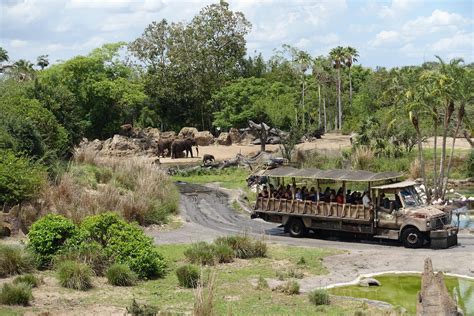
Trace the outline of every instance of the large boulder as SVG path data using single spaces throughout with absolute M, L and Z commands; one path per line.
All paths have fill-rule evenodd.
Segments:
M 194 136 L 195 141 L 196 139 L 196 144 L 199 146 L 209 146 L 209 145 L 214 143 L 214 136 L 208 131 L 200 131 L 202 132 L 197 132 Z
M 176 138 L 176 133 L 173 131 L 168 131 L 160 133 L 160 139 L 172 139 Z
M 364 278 L 359 281 L 359 286 L 365 287 L 376 286 L 381 286 L 381 282 L 373 278 Z
M 230 139 L 230 134 L 226 132 L 221 132 L 217 139 L 218 140 L 216 140 L 219 145 L 224 145 L 228 146 L 232 144 L 231 137 Z
M 230 138 L 231 138 L 231 142 L 232 144 L 236 144 L 240 143 L 241 139 L 241 136 L 239 130 L 235 128 L 231 128 L 229 132 Z
M 160 130 L 157 128 L 153 128 L 149 127 L 144 129 L 143 130 L 143 134 L 144 132 L 145 136 L 155 140 L 159 140 L 160 138 Z
M 191 137 L 189 138 L 194 138 L 198 132 L 197 128 L 191 127 L 183 127 L 180 131 L 178 135 L 179 138 L 186 138 Z

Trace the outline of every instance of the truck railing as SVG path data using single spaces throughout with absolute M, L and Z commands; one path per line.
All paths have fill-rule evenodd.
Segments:
M 259 197 L 257 199 L 255 209 L 260 212 L 282 213 L 282 215 L 298 215 L 331 218 L 342 220 L 367 222 L 372 222 L 374 217 L 373 209 L 359 204 L 341 204 L 334 202 L 330 202 L 316 201 L 318 202 L 287 199 L 267 198 Z

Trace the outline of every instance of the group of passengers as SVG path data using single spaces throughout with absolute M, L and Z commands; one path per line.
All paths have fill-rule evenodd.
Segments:
M 289 184 L 285 187 L 281 184 L 277 189 L 271 184 L 268 187 L 264 186 L 262 191 L 259 193 L 259 197 L 267 198 L 286 199 L 290 200 L 292 199 L 304 201 L 305 200 L 316 202 L 316 201 L 329 202 L 335 202 L 340 204 L 344 204 L 343 188 L 341 187 L 337 192 L 329 187 L 326 188 L 323 193 L 320 187 L 317 191 L 313 186 L 309 189 L 305 186 L 299 188 L 294 185 L 290 186 Z M 363 193 L 356 191 L 347 190 L 346 197 L 346 204 L 363 204 L 368 207 L 370 204 L 370 198 L 367 191 Z

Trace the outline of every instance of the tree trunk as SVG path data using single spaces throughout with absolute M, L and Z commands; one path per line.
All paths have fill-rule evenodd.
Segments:
M 433 179 L 434 195 L 437 200 L 439 197 L 439 191 L 437 185 L 438 181 L 437 176 L 437 137 L 438 125 L 438 121 L 437 116 L 434 120 L 434 138 L 435 136 L 434 143 L 434 156 Z
M 321 87 L 319 83 L 318 85 L 318 104 L 319 108 L 318 113 L 318 128 L 321 128 Z
M 304 78 L 303 76 L 302 89 L 302 128 L 304 132 L 305 130 L 305 83 Z
M 449 179 L 450 172 L 452 163 L 452 159 L 454 155 L 454 151 L 456 138 L 460 128 L 461 127 L 464 115 L 464 104 L 461 104 L 459 111 L 458 119 L 457 122 L 455 130 L 453 135 L 453 139 L 451 148 L 451 152 L 447 167 L 446 175 L 446 179 L 447 180 L 443 181 L 443 185 L 441 195 L 441 199 L 443 200 L 445 199 L 445 195 L 447 188 L 447 183 Z
M 342 111 L 341 94 L 341 81 L 340 72 L 340 68 L 338 68 L 338 106 L 338 129 L 341 130 L 342 126 Z
M 440 160 L 440 169 L 438 181 L 438 187 L 441 188 L 444 181 L 445 171 L 446 149 L 446 144 L 449 125 L 450 120 L 453 112 L 454 110 L 454 104 L 452 100 L 447 100 L 447 105 L 445 110 L 444 123 L 443 137 L 442 142 L 442 154 Z
M 349 84 L 350 92 L 349 90 L 350 104 L 351 109 L 352 107 L 352 88 L 351 73 L 351 67 L 349 67 Z
M 427 185 L 427 181 L 426 177 L 424 159 L 423 154 L 422 137 L 417 116 L 414 116 L 411 120 L 414 127 L 416 131 L 417 136 L 418 152 L 418 158 L 420 165 L 421 176 L 423 180 L 423 183 L 425 187 L 425 191 L 427 198 L 427 199 L 429 203 L 431 199 L 431 195 Z
M 324 132 L 327 133 L 327 125 L 326 108 L 326 98 L 324 98 L 323 101 L 323 108 L 324 124 Z
M 261 151 L 264 152 L 266 148 L 265 149 L 267 138 L 267 131 L 263 122 L 262 121 L 261 126 L 260 140 L 261 142 Z

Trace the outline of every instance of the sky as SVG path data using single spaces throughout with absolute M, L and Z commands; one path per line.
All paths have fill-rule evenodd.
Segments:
M 380 66 L 389 67 L 420 64 L 435 59 L 435 54 L 445 59 L 461 57 L 468 63 L 474 62 L 474 0 L 366 0 L 228 0 L 231 10 L 243 12 L 252 25 L 252 29 L 247 38 L 247 53 L 252 56 L 261 52 L 266 59 L 284 44 L 290 44 L 308 52 L 313 56 L 327 55 L 331 48 L 338 46 L 354 46 L 359 52 L 359 64 L 372 67 Z M 204 6 L 218 1 L 198 0 L 6 0 L 0 0 L 0 46 L 7 50 L 11 60 L 26 59 L 35 62 L 38 55 L 48 54 L 52 63 L 79 55 L 84 55 L 105 43 L 131 41 L 140 36 L 147 25 L 154 21 L 165 19 L 171 22 L 189 22 Z

